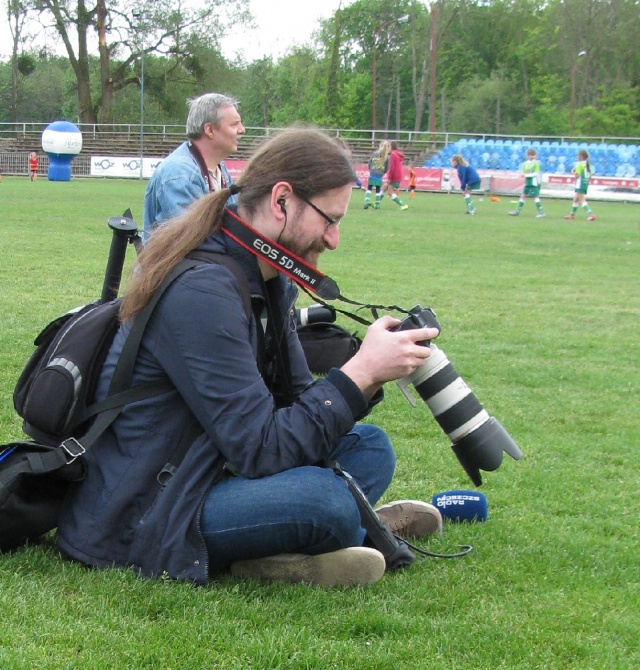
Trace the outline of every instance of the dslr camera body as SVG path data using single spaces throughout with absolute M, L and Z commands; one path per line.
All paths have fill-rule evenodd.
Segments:
M 460 463 L 474 484 L 479 487 L 482 483 L 480 470 L 493 471 L 501 465 L 504 451 L 517 461 L 524 454 L 500 423 L 486 411 L 467 384 L 458 374 L 443 351 L 429 341 L 421 342 L 433 351 L 431 356 L 411 374 L 397 381 L 398 386 L 413 407 L 417 405 L 407 388 L 411 384 L 425 403 L 444 432 L 451 440 L 452 448 Z M 409 312 L 408 316 L 394 330 L 399 331 L 427 327 L 440 328 L 433 310 L 416 305 Z

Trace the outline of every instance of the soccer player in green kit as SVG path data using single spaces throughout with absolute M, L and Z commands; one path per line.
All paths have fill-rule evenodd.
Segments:
M 571 172 L 576 176 L 575 182 L 574 197 L 570 214 L 565 215 L 565 219 L 573 220 L 575 217 L 575 213 L 581 205 L 587 214 L 587 221 L 594 221 L 596 218 L 586 200 L 586 196 L 592 171 L 587 150 L 580 150 L 577 156 L 578 160 Z
M 516 210 L 508 213 L 512 216 L 518 216 L 524 206 L 527 197 L 533 197 L 538 212 L 535 218 L 544 218 L 545 214 L 539 197 L 541 184 L 541 173 L 540 164 L 537 158 L 537 151 L 531 147 L 527 152 L 526 156 L 527 158 L 522 167 L 522 171 L 525 177 L 525 184 L 523 192 L 520 196 Z

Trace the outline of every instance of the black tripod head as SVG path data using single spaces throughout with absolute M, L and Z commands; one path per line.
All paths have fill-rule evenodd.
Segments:
M 131 210 L 127 209 L 122 216 L 116 216 L 108 218 L 108 224 L 113 232 L 111 244 L 101 297 L 101 302 L 108 302 L 117 298 L 125 260 L 127 244 L 133 244 L 138 254 L 142 247 L 142 241 L 138 231 L 138 224 L 133 220 Z

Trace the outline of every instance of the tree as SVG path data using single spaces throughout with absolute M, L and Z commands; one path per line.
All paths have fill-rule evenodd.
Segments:
M 273 61 L 269 58 L 263 58 L 250 64 L 247 69 L 244 90 L 241 96 L 243 122 L 247 125 L 254 125 L 264 127 L 271 125 L 274 111 L 277 106 L 277 102 L 275 98 L 275 67 Z
M 573 119 L 579 135 L 637 135 L 640 122 L 640 51 L 634 47 L 640 30 L 639 0 L 358 0 L 343 4 L 332 17 L 322 22 L 317 41 L 295 49 L 276 62 L 269 57 L 247 65 L 225 59 L 212 35 L 221 36 L 224 0 L 194 10 L 193 0 L 138 0 L 144 4 L 134 9 L 133 0 L 7 0 L 2 4 L 14 34 L 11 63 L 1 64 L 0 111 L 2 118 L 43 120 L 55 115 L 107 123 L 138 122 L 141 99 L 139 93 L 144 65 L 145 123 L 184 123 L 186 99 L 207 90 L 218 90 L 239 97 L 246 125 L 285 125 L 302 120 L 330 127 L 371 128 L 374 89 L 378 119 L 385 128 L 424 130 L 436 128 L 452 132 L 509 133 L 551 135 L 569 133 Z M 33 31 L 33 2 L 38 2 L 40 20 L 69 54 L 59 62 L 45 46 L 39 51 L 27 50 Z M 241 17 L 238 3 L 231 8 L 231 20 Z M 376 56 L 376 82 L 372 82 L 374 48 Z M 436 96 L 441 95 L 441 106 L 436 110 Z M 397 20 L 409 14 L 407 23 Z
M 125 0 L 97 0 L 95 5 L 88 7 L 84 0 L 36 0 L 45 28 L 56 31 L 63 43 L 76 78 L 79 116 L 81 123 L 92 123 L 109 118 L 113 92 L 139 82 L 132 70 L 132 65 L 147 54 L 154 52 L 170 57 L 175 67 L 191 56 L 194 44 L 201 44 L 204 36 L 209 35 L 209 45 L 215 46 L 227 27 L 247 18 L 247 0 L 238 0 L 230 5 L 222 0 L 209 0 L 200 7 L 178 0 L 177 4 L 168 0 L 158 0 L 136 9 L 137 19 L 132 5 Z M 99 58 L 99 82 L 95 82 L 90 65 L 90 51 L 96 38 Z
M 20 63 L 19 55 L 20 49 L 23 38 L 23 33 L 27 17 L 27 5 L 21 0 L 6 0 L 6 8 L 12 40 L 12 52 L 10 118 L 15 124 L 18 120 L 18 77 L 19 73 L 26 75 L 30 74 L 35 66 L 32 59 L 25 60 L 24 57 Z
M 412 86 L 415 109 L 415 117 L 414 130 L 421 130 L 426 100 L 427 85 L 429 85 L 429 131 L 435 132 L 436 128 L 437 70 L 437 60 L 440 47 L 451 25 L 458 13 L 459 8 L 457 3 L 440 0 L 433 0 L 429 5 L 429 13 L 428 17 L 414 5 L 412 11 Z

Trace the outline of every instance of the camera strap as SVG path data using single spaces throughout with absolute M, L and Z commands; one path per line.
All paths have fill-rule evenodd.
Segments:
M 334 280 L 325 275 L 278 243 L 264 236 L 230 209 L 225 209 L 227 216 L 222 227 L 222 231 L 247 250 L 295 282 L 322 298 L 329 300 L 339 299 L 340 295 L 339 289 Z
M 371 310 L 374 319 L 378 319 L 377 310 L 394 311 L 409 315 L 409 310 L 395 305 L 388 306 L 357 302 L 349 299 L 342 295 L 336 282 L 278 243 L 267 238 L 240 217 L 232 210 L 227 208 L 225 211 L 226 217 L 220 230 L 248 251 L 291 279 L 316 301 L 327 307 L 326 300 L 339 300 L 348 304 Z M 371 325 L 370 321 L 356 314 L 332 306 L 331 308 L 364 325 Z
M 386 569 L 390 570 L 397 569 L 411 565 L 415 560 L 415 556 L 404 541 L 393 534 L 378 517 L 365 495 L 349 473 L 340 466 L 337 461 L 332 464 L 334 472 L 343 478 L 357 505 L 360 514 L 362 526 L 367 533 L 368 538 L 375 548 L 382 553 L 385 559 Z
M 210 193 L 216 190 L 213 183 L 210 172 L 205 160 L 200 151 L 196 146 L 189 141 L 188 144 L 188 149 L 199 168 L 203 178 L 207 185 Z M 225 177 L 224 172 L 220 169 L 221 181 L 221 187 L 224 188 L 228 187 Z

